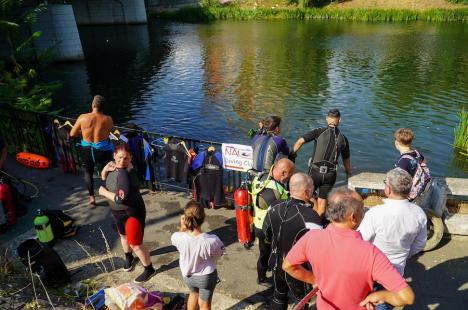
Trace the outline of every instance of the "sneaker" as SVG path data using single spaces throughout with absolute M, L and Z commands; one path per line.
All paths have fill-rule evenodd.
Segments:
M 156 270 L 151 266 L 151 268 L 145 268 L 142 274 L 141 274 L 132 281 L 135 283 L 142 283 L 147 281 L 151 278 L 156 274 Z
M 124 271 L 129 272 L 133 270 L 134 269 L 134 265 L 135 259 L 132 255 L 131 258 L 127 257 L 126 257 L 124 265 Z

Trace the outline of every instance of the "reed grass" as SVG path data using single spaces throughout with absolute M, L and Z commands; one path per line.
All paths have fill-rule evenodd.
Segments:
M 201 6 L 199 7 L 183 8 L 179 10 L 152 13 L 158 18 L 189 22 L 209 22 L 217 20 L 269 20 L 280 19 L 311 20 L 315 19 L 320 20 L 338 20 L 361 21 L 400 22 L 415 21 L 448 22 L 468 22 L 468 8 L 452 9 L 436 9 L 420 10 L 398 9 L 350 9 L 328 8 L 242 8 L 238 6 L 229 6 L 225 7 L 213 6 Z
M 457 126 L 455 127 L 454 132 L 454 146 L 458 151 L 459 153 L 463 155 L 468 156 L 468 111 L 465 111 L 465 109 L 462 109 L 459 114 L 459 122 Z

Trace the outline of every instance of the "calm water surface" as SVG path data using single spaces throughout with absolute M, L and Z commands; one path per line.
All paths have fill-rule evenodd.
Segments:
M 434 174 L 468 177 L 468 168 L 458 161 L 452 152 L 453 130 L 458 120 L 457 114 L 462 107 L 468 107 L 468 25 L 459 23 L 397 23 L 393 24 L 371 23 L 282 21 L 220 22 L 212 24 L 186 24 L 151 21 L 148 25 L 83 27 L 80 31 L 86 62 L 59 65 L 50 77 L 64 79 L 64 87 L 57 98 L 66 115 L 75 116 L 89 109 L 91 94 L 103 94 L 109 101 L 108 111 L 118 125 L 132 120 L 148 130 L 214 141 L 248 143 L 246 132 L 257 124 L 258 120 L 270 114 L 283 117 L 282 134 L 291 144 L 307 130 L 324 124 L 324 115 L 332 106 L 342 110 L 342 130 L 350 140 L 352 166 L 355 171 L 383 172 L 391 168 L 398 155 L 393 146 L 393 131 L 400 127 L 412 127 L 416 134 L 415 146 L 425 155 Z M 312 145 L 308 143 L 301 152 L 298 163 L 303 170 Z

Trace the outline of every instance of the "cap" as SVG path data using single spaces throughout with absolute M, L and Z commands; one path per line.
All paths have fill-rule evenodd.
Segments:
M 335 108 L 331 109 L 328 112 L 327 116 L 330 117 L 340 117 L 341 115 L 339 110 Z

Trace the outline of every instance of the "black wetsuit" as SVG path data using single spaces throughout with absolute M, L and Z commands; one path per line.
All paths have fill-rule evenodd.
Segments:
M 114 201 L 109 201 L 112 213 L 114 217 L 117 228 L 120 234 L 125 235 L 125 221 L 131 216 L 137 218 L 144 229 L 145 224 L 146 212 L 144 201 L 139 190 L 139 182 L 137 174 L 134 169 L 128 171 L 125 169 L 118 169 L 108 173 L 106 180 L 106 188 L 110 191 L 116 193 Z
M 189 167 L 188 162 L 188 156 L 184 147 L 180 144 L 172 143 L 168 143 L 164 148 L 165 153 L 164 164 L 165 162 L 166 176 L 168 178 L 172 178 L 178 182 L 186 182 L 188 174 Z
M 199 170 L 196 179 L 197 200 L 205 207 L 209 206 L 210 202 L 214 202 L 214 206 L 221 206 L 226 204 L 223 186 L 223 174 L 222 155 L 218 152 L 211 152 L 205 151 L 196 156 L 192 164 L 192 170 Z
M 82 154 L 84 170 L 84 177 L 87 188 L 90 196 L 94 196 L 94 181 L 93 177 L 95 165 L 97 164 L 99 169 L 103 168 L 107 163 L 113 160 L 113 150 L 106 151 L 97 149 L 90 146 L 82 146 Z
M 287 254 L 295 243 L 310 229 L 322 229 L 322 221 L 319 215 L 314 211 L 310 205 L 301 200 L 290 198 L 288 200 L 279 202 L 271 206 L 265 218 L 263 229 L 267 240 L 271 240 L 272 244 L 271 246 L 272 250 L 269 261 L 269 265 L 272 271 L 275 285 L 272 305 L 272 309 L 277 310 L 283 310 L 287 309 L 288 303 L 288 290 L 290 290 L 297 301 L 301 300 L 308 292 L 311 288 L 305 283 L 297 280 L 291 277 L 282 270 L 283 259 Z
M 311 131 L 302 136 L 306 143 L 311 141 L 315 141 L 315 145 L 313 153 L 309 163 L 309 175 L 313 178 L 315 187 L 320 198 L 326 199 L 329 193 L 333 187 L 336 180 L 336 174 L 339 154 L 344 159 L 349 159 L 350 155 L 349 143 L 346 137 L 342 134 L 338 128 L 334 127 L 321 127 Z

